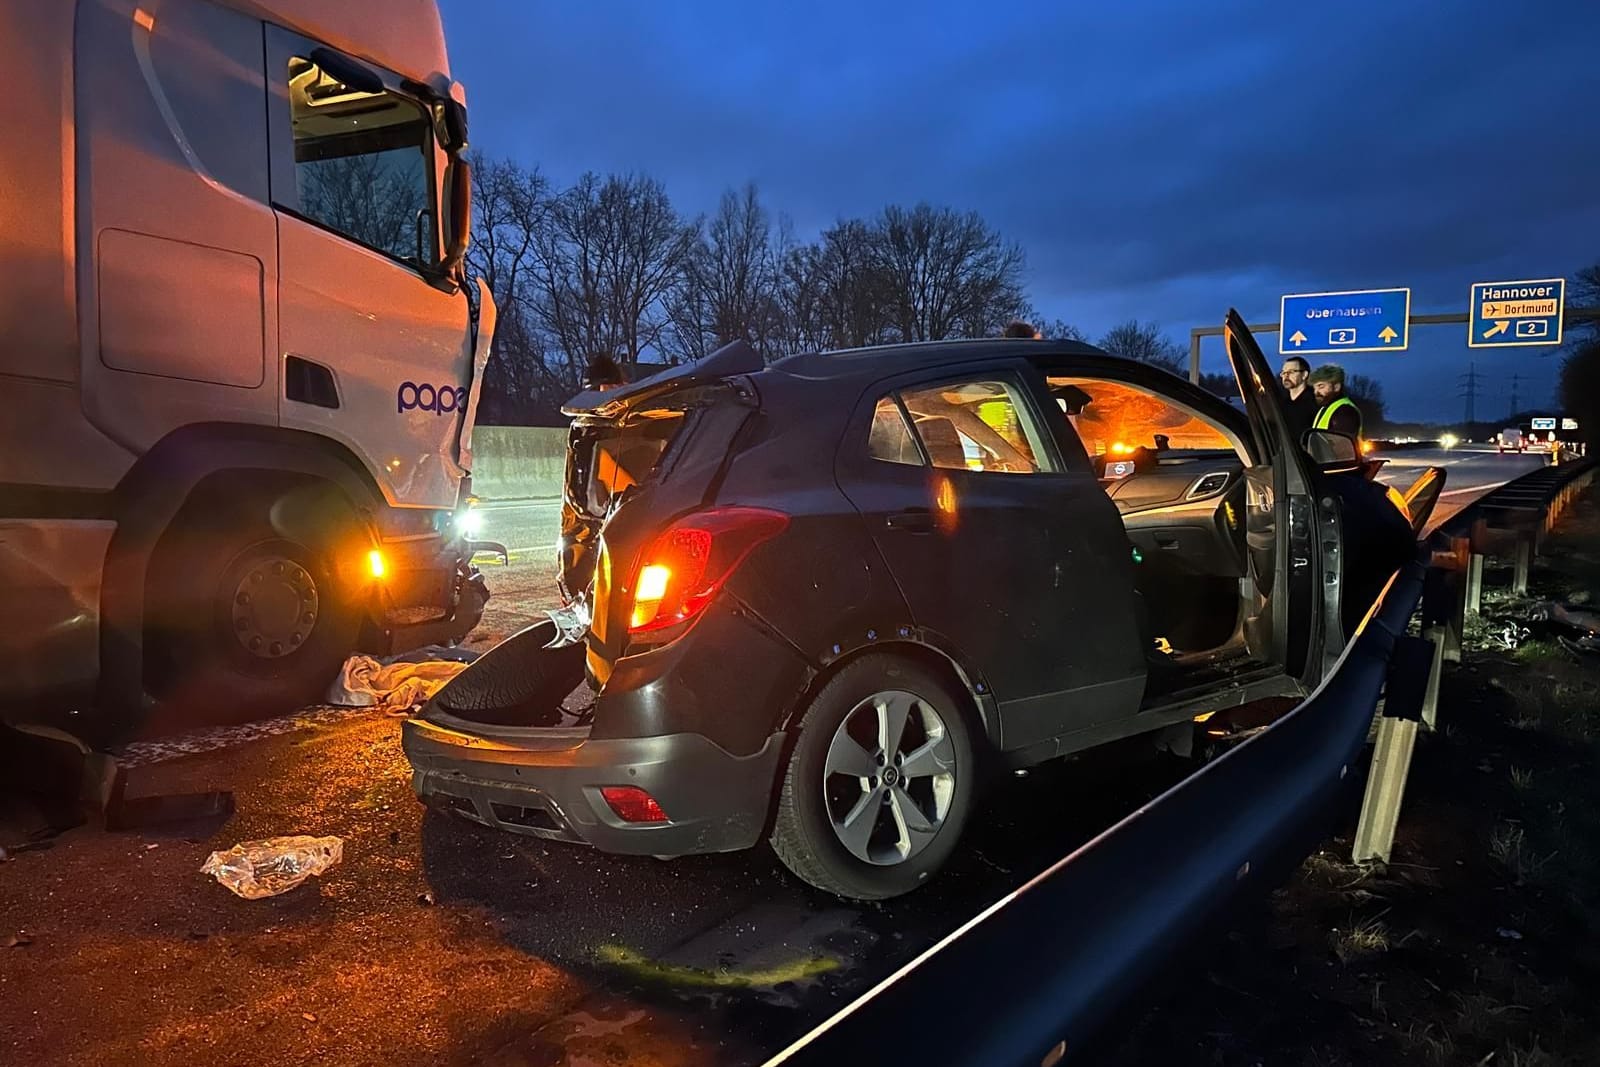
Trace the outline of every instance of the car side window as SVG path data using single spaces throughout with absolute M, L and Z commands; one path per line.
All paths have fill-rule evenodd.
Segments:
M 1245 455 L 1243 447 L 1209 419 L 1145 388 L 1114 380 L 1050 376 L 1048 384 L 1090 456 L 1126 457 L 1142 447 L 1155 451 L 1229 451 Z
M 1054 472 L 1057 468 L 1053 457 L 1044 444 L 1045 436 L 1024 399 L 1021 388 L 1008 379 L 972 379 L 925 386 L 900 392 L 900 400 L 913 419 L 913 429 L 932 465 L 939 468 L 1015 474 Z
M 893 396 L 886 396 L 878 401 L 869 433 L 868 454 L 870 458 L 893 463 L 921 466 L 924 462 L 898 404 Z

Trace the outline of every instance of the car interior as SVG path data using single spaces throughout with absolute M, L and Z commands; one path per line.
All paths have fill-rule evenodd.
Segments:
M 1051 377 L 1049 387 L 1085 447 L 1097 476 L 1117 507 L 1140 562 L 1140 584 L 1153 640 L 1175 665 L 1216 661 L 1216 653 L 1239 644 L 1242 609 L 1241 582 L 1248 574 L 1245 516 L 1246 490 L 1244 444 L 1207 417 L 1144 388 L 1115 380 Z
M 1149 390 L 1116 380 L 1050 377 L 1049 388 L 1083 442 L 1097 477 L 1119 510 L 1136 556 L 1154 662 L 1165 668 L 1152 674 L 1152 696 L 1202 682 L 1204 673 L 1231 670 L 1243 648 L 1241 580 L 1247 576 L 1245 448 L 1220 425 Z M 1042 452 L 1001 382 L 981 382 L 900 394 L 934 467 L 1006 472 L 1038 472 Z M 879 458 L 915 463 L 921 459 L 889 399 L 873 425 L 872 453 Z

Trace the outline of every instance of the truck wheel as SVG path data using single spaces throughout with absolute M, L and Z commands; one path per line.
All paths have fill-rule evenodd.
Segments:
M 820 691 L 801 719 L 796 743 L 785 773 L 771 843 L 782 862 L 803 881 L 842 897 L 865 900 L 895 897 L 918 887 L 940 868 L 955 849 L 971 809 L 977 766 L 961 699 L 929 671 L 896 657 L 876 654 L 848 665 Z
M 146 606 L 147 684 L 162 706 L 162 728 L 245 721 L 320 702 L 359 640 L 362 614 L 353 597 L 339 587 L 327 550 L 276 533 L 266 520 L 245 520 L 225 530 L 190 528 L 166 539 L 152 561 Z

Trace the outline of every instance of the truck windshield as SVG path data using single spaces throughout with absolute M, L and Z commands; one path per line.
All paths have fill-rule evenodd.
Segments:
M 435 267 L 439 261 L 436 191 L 433 169 L 433 119 L 417 102 L 395 92 L 368 93 L 342 84 L 308 58 L 290 59 L 289 80 L 299 215 L 347 238 L 422 270 Z

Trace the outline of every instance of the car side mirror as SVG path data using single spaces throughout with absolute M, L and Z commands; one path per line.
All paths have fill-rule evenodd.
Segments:
M 1314 429 L 1304 432 L 1301 445 L 1309 457 L 1326 471 L 1338 471 L 1355 469 L 1361 462 L 1360 450 L 1355 437 L 1329 430 Z

